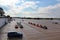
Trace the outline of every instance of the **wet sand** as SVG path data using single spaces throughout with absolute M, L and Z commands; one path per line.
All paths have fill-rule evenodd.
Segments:
M 48 20 L 27 20 L 27 19 L 23 21 L 20 19 L 15 19 L 17 20 L 13 21 L 1 29 L 0 30 L 0 40 L 21 40 L 19 39 L 8 39 L 7 34 L 7 33 L 12 31 L 21 32 L 23 33 L 23 40 L 60 40 L 60 25 L 58 24 L 56 24 L 52 23 L 56 21 Z M 28 24 L 28 22 L 32 22 L 38 24 L 45 25 L 49 28 L 46 30 L 41 28 Z M 17 28 L 19 29 L 15 29 L 15 25 L 18 24 L 15 22 L 19 22 L 18 21 L 22 23 L 20 24 L 22 24 L 24 28 L 23 29 Z M 59 23 L 60 23 L 60 22 L 59 21 Z

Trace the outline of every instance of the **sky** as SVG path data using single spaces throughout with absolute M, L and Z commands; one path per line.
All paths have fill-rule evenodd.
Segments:
M 13 17 L 34 17 L 38 18 L 36 17 L 43 18 L 60 18 L 60 0 L 0 0 L 0 7 L 2 7 L 4 9 L 5 15 L 9 15 Z

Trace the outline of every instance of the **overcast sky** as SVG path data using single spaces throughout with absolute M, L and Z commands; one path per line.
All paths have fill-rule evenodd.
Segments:
M 9 15 L 13 17 L 45 17 L 43 18 L 47 17 L 51 17 L 60 18 L 60 0 L 0 0 L 0 7 L 2 7 L 4 9 L 5 13 L 5 15 Z

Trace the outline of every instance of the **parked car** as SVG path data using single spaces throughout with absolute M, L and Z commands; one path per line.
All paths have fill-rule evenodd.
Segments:
M 58 24 L 58 22 L 53 22 L 54 24 Z
M 22 22 L 17 22 L 18 25 L 22 30 L 23 26 L 21 23 Z
M 42 27 L 45 29 L 48 29 L 47 26 Z
M 20 24 L 20 28 L 23 28 L 22 24 L 21 26 Z
M 22 39 L 23 38 L 23 34 L 22 33 L 14 32 L 10 32 L 7 34 L 8 38 L 18 38 Z
M 21 25 L 21 22 L 17 22 L 18 25 Z

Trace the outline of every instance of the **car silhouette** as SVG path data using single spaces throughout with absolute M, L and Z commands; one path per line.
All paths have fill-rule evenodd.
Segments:
M 17 23 L 20 28 L 22 29 L 23 28 L 23 24 L 22 26 L 21 22 L 19 22 Z
M 18 38 L 22 39 L 23 38 L 23 34 L 22 33 L 14 32 L 10 32 L 7 34 L 8 38 Z

